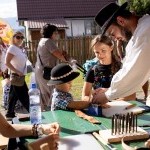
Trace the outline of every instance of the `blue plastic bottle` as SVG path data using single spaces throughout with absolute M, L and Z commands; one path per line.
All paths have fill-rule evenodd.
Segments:
M 30 105 L 30 118 L 31 124 L 40 124 L 41 122 L 41 112 L 40 97 L 40 92 L 38 88 L 37 90 L 37 87 L 35 83 L 32 83 L 31 88 L 29 91 Z

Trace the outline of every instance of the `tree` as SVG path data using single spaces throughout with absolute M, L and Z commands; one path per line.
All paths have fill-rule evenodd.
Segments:
M 127 1 L 129 3 L 129 7 L 128 7 L 130 11 L 134 11 L 137 15 L 143 15 L 147 13 L 150 14 L 150 0 L 118 0 L 119 4 L 122 4 Z

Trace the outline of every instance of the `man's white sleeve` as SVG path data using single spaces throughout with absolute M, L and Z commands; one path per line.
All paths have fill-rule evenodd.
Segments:
M 150 38 L 144 37 L 139 37 L 141 38 L 131 39 L 127 46 L 126 51 L 127 52 L 122 68 L 114 75 L 112 80 L 111 85 L 107 92 L 105 93 L 107 98 L 110 100 L 112 100 L 120 97 L 124 97 L 129 95 L 132 94 L 137 91 L 137 89 L 143 85 L 149 78 L 150 74 Z

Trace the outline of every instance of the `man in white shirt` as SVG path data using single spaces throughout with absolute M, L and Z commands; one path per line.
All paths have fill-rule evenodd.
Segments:
M 108 102 L 108 100 L 112 100 L 120 97 L 124 97 L 129 95 L 137 91 L 138 87 L 139 88 L 149 79 L 150 75 L 150 61 L 149 63 L 150 55 L 150 16 L 148 15 L 144 15 L 144 16 L 140 18 L 132 13 L 125 9 L 127 6 L 127 2 L 120 6 L 115 3 L 111 3 L 106 6 L 102 9 L 100 11 L 96 16 L 95 19 L 99 26 L 102 27 L 103 32 L 102 34 L 106 33 L 111 36 L 116 40 L 126 40 L 124 39 L 123 38 L 122 33 L 131 34 L 132 32 L 132 36 L 128 43 L 126 47 L 126 56 L 125 56 L 122 68 L 115 74 L 112 80 L 110 88 L 107 89 L 109 90 L 102 89 L 98 90 L 94 96 L 93 94 L 93 103 L 100 103 L 102 104 Z

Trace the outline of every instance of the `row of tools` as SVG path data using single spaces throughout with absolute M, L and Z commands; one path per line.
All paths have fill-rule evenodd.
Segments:
M 131 113 L 123 114 L 116 114 L 112 116 L 112 127 L 111 134 L 113 135 L 117 135 L 131 133 L 137 132 L 137 114 L 134 114 L 132 111 Z

